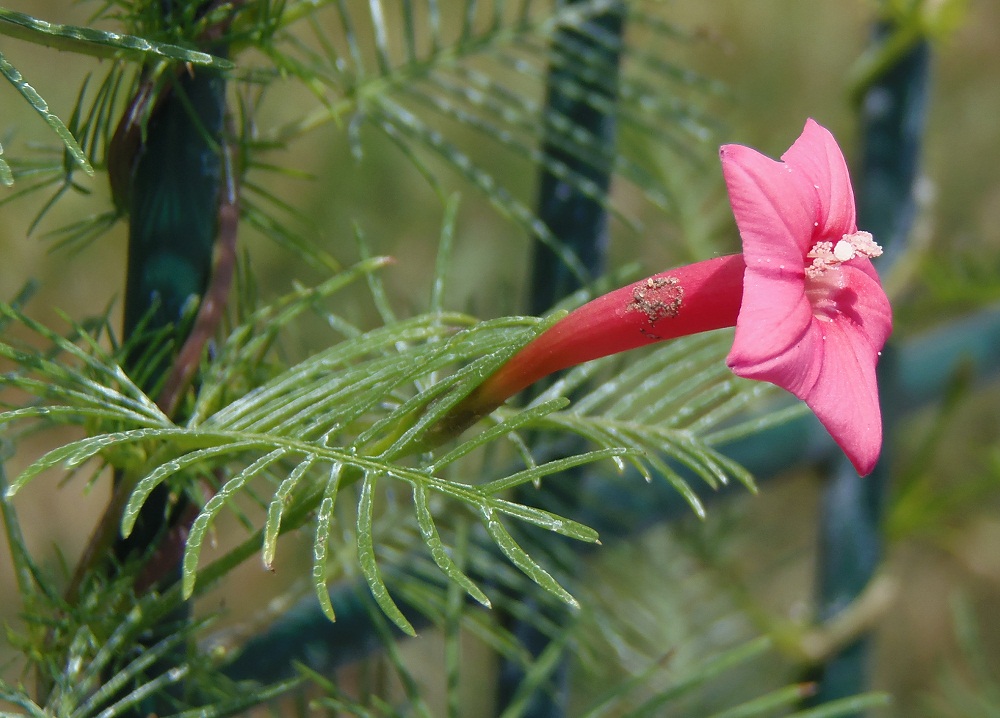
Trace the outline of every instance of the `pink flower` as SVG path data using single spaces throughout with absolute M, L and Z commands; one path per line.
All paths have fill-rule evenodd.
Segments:
M 726 362 L 738 376 L 773 382 L 806 402 L 863 476 L 872 470 L 880 453 L 882 432 L 875 373 L 876 360 L 891 330 L 891 309 L 869 259 L 882 253 L 869 234 L 857 231 L 853 193 L 843 155 L 830 133 L 810 119 L 801 135 L 778 163 L 745 146 L 727 145 L 721 149 L 723 171 L 745 253 L 712 259 L 662 273 L 608 293 L 573 311 L 533 340 L 454 408 L 427 436 L 428 445 L 455 435 L 526 387 L 560 369 L 661 340 L 736 325 L 735 342 Z
M 862 476 L 871 472 L 878 458 L 883 440 L 875 368 L 878 356 L 891 331 L 891 308 L 869 258 L 882 254 L 868 233 L 857 231 L 854 198 L 845 159 L 830 132 L 808 119 L 803 132 L 778 163 L 743 145 L 726 145 L 721 148 L 722 167 L 732 207 L 742 239 L 746 269 L 734 344 L 726 362 L 738 376 L 774 382 L 807 403 Z

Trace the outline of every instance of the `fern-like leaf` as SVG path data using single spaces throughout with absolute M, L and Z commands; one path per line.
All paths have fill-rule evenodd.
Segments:
M 272 340 L 254 332 L 261 322 L 286 322 L 313 301 L 371 273 L 382 261 L 374 258 L 329 280 L 319 292 L 299 292 L 264 309 L 233 330 L 211 370 L 206 372 L 189 418 L 183 427 L 170 422 L 81 328 L 68 340 L 8 307 L 3 315 L 32 329 L 80 368 L 1 344 L 2 353 L 23 367 L 4 382 L 39 395 L 42 405 L 0 413 L 0 423 L 54 420 L 86 423 L 95 433 L 51 450 L 28 466 L 7 491 L 11 495 L 44 470 L 59 467 L 72 470 L 97 457 L 125 470 L 132 489 L 122 513 L 122 532 L 128 535 L 149 495 L 165 482 L 178 492 L 198 478 L 216 485 L 191 526 L 183 558 L 183 596 L 194 595 L 202 544 L 223 509 L 251 494 L 251 483 L 274 482 L 273 496 L 256 500 L 268 514 L 257 534 L 265 565 L 272 565 L 278 535 L 314 520 L 314 586 L 322 598 L 328 581 L 326 549 L 338 497 L 348 489 L 358 492 L 355 522 L 359 565 L 377 602 L 403 632 L 415 630 L 391 596 L 380 565 L 377 499 L 388 484 L 404 484 L 412 498 L 410 526 L 423 541 L 433 566 L 483 604 L 491 600 L 449 559 L 432 500 L 465 507 L 500 553 L 532 581 L 569 605 L 576 602 L 550 570 L 524 549 L 505 524 L 507 518 L 588 543 L 597 542 L 597 532 L 569 517 L 510 500 L 507 493 L 518 486 L 546 481 L 569 468 L 612 459 L 622 468 L 627 462 L 647 476 L 663 475 L 700 511 L 700 504 L 680 466 L 716 487 L 734 477 L 753 487 L 747 473 L 710 447 L 700 436 L 743 411 L 755 392 L 720 369 L 727 344 L 726 336 L 682 340 L 633 363 L 611 382 L 586 394 L 572 407 L 558 392 L 579 386 L 582 377 L 604 370 L 614 359 L 575 370 L 524 410 L 498 410 L 491 425 L 448 448 L 409 459 L 426 430 L 520 347 L 551 322 L 514 317 L 478 323 L 464 315 L 441 312 L 398 320 L 382 297 L 385 326 L 348 337 L 241 394 L 231 395 L 233 379 L 263 359 L 261 352 Z M 449 479 L 480 451 L 521 432 L 541 432 L 543 456 L 546 436 L 568 432 L 590 439 L 597 447 L 542 462 L 527 454 L 525 467 L 471 482 Z

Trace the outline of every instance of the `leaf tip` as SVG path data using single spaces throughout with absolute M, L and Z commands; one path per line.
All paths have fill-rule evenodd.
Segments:
M 182 596 L 184 600 L 190 599 L 193 594 L 196 581 L 196 572 L 192 571 L 187 571 L 186 567 L 182 577 Z
M 408 636 L 412 638 L 417 638 L 417 633 L 413 626 L 407 621 L 404 625 L 396 623 L 397 627 L 401 630 Z

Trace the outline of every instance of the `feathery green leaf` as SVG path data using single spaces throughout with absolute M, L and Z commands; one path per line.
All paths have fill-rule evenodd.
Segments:
M 234 66 L 231 61 L 192 49 L 135 36 L 98 30 L 93 28 L 53 23 L 38 19 L 23 13 L 0 8 L 0 34 L 13 37 L 56 49 L 104 58 L 125 57 L 136 60 L 152 56 L 178 62 L 204 66 L 217 70 L 228 70 Z

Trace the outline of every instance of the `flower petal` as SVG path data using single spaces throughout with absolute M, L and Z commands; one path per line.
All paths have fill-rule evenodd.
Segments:
M 727 364 L 734 373 L 741 377 L 773 383 L 799 396 L 811 390 L 817 380 L 820 366 L 816 359 L 822 352 L 821 338 L 815 326 L 816 321 L 809 303 L 801 289 L 786 284 L 752 277 L 749 271 L 744 280 L 744 300 L 739 314 L 733 346 L 727 358 Z
M 743 298 L 733 347 L 727 361 L 735 373 L 745 377 L 770 381 L 773 370 L 785 382 L 799 388 L 811 388 L 816 374 L 795 350 L 803 341 L 813 320 L 812 309 L 804 290 L 805 254 L 811 246 L 817 207 L 817 196 L 810 183 L 795 175 L 785 164 L 772 160 L 752 149 L 738 145 L 725 145 L 720 154 L 731 205 L 740 231 L 747 268 L 744 280 Z M 802 375 L 796 380 L 790 379 L 797 371 Z
M 870 353 L 877 356 L 890 336 L 892 329 L 892 313 L 891 306 L 871 261 L 866 258 L 858 258 L 840 268 L 846 279 L 846 289 L 836 301 L 841 314 L 837 321 L 851 326 L 856 333 L 865 337 L 870 347 Z
M 875 366 L 876 354 L 864 335 L 855 331 L 846 322 L 829 322 L 823 333 L 825 348 L 818 378 L 812 390 L 801 397 L 810 408 L 850 460 L 859 474 L 863 476 L 871 472 L 879 457 L 882 441 L 882 427 Z
M 733 348 L 727 361 L 736 375 L 776 384 L 804 400 L 862 475 L 869 473 L 877 460 L 881 445 L 881 419 L 875 373 L 878 354 L 891 332 L 891 308 L 870 261 L 864 258 L 843 267 L 845 287 L 836 298 L 839 314 L 831 321 L 820 320 L 811 314 L 805 329 L 798 316 L 790 316 L 787 325 L 773 322 L 778 313 L 768 309 L 768 302 L 748 293 L 747 284 Z M 764 290 L 779 284 L 769 281 Z M 795 315 L 802 313 L 797 306 Z
M 724 145 L 719 151 L 731 206 L 741 235 L 744 255 L 747 265 L 755 270 L 779 272 L 781 267 L 799 273 L 803 271 L 803 259 L 813 243 L 813 232 L 818 210 L 818 198 L 810 183 L 799 177 L 785 164 L 771 159 L 750 148 L 739 145 Z
M 846 161 L 836 141 L 830 132 L 810 118 L 806 123 L 802 134 L 782 156 L 782 160 L 792 169 L 798 179 L 808 184 L 816 192 L 819 212 L 814 221 L 819 223 L 817 239 L 836 240 L 846 234 L 853 234 L 856 230 L 855 201 Z

